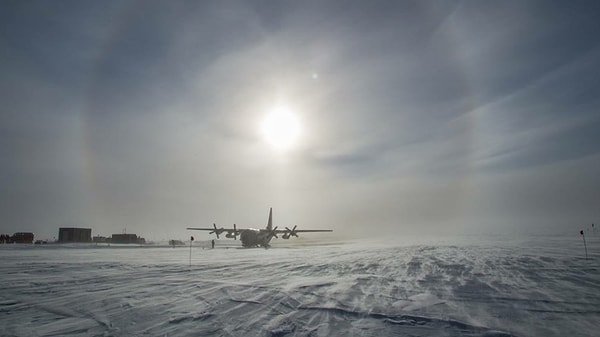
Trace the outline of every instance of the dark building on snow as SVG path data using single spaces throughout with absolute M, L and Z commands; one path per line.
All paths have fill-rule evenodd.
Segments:
M 76 228 L 70 227 L 66 228 L 62 226 L 59 230 L 59 242 L 92 242 L 91 233 L 91 228 Z
M 97 243 L 101 243 L 110 242 L 110 239 L 103 236 L 94 236 L 92 239 L 93 242 Z
M 143 244 L 145 243 L 145 239 L 137 236 L 136 234 L 112 234 L 112 237 L 110 241 L 111 243 L 120 244 Z
M 10 242 L 15 243 L 29 243 L 29 244 L 33 243 L 34 239 L 34 234 L 30 232 L 16 232 L 18 233 L 14 233 L 12 237 L 10 237 Z

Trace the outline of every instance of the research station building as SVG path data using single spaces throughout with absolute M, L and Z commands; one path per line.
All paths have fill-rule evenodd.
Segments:
M 145 239 L 141 237 L 139 237 L 135 234 L 112 234 L 112 237 L 110 241 L 111 243 L 122 244 L 143 244 L 145 243 Z
M 84 228 L 64 227 L 60 227 L 59 230 L 59 242 L 92 242 L 91 233 L 91 228 Z

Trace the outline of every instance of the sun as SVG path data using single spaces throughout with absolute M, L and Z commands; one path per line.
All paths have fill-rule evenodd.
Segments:
M 261 127 L 262 135 L 266 143 L 270 145 L 272 149 L 279 151 L 288 151 L 296 145 L 300 132 L 300 123 L 297 116 L 288 108 L 284 107 L 276 107 L 269 112 L 263 121 Z

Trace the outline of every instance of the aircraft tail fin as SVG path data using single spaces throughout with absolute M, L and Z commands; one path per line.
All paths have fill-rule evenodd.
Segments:
M 268 222 L 267 226 L 267 230 L 271 231 L 272 229 L 272 208 L 270 208 Z

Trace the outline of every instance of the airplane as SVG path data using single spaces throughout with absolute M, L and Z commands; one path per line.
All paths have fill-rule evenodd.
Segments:
M 270 242 L 272 238 L 278 238 L 277 234 L 281 234 L 282 239 L 288 239 L 293 236 L 298 237 L 297 233 L 316 232 L 331 232 L 334 230 L 298 230 L 296 225 L 291 229 L 287 227 L 284 229 L 278 229 L 278 225 L 273 228 L 272 223 L 272 208 L 270 208 L 268 222 L 265 229 L 255 229 L 251 228 L 245 229 L 238 229 L 234 223 L 233 229 L 227 228 L 217 228 L 216 224 L 213 224 L 213 228 L 187 228 L 187 230 L 193 230 L 210 231 L 209 234 L 214 234 L 220 239 L 219 235 L 226 232 L 225 237 L 237 240 L 238 234 L 243 247 L 248 248 L 262 247 L 266 248 L 270 248 Z

